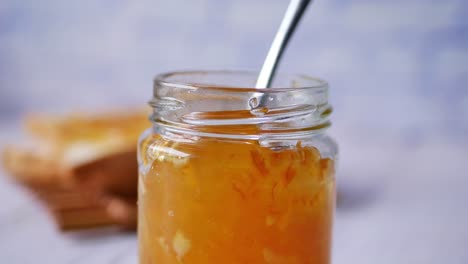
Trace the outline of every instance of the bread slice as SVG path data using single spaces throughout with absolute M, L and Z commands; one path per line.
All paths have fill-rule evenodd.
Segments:
M 89 227 L 104 224 L 121 224 L 128 228 L 129 223 L 128 219 L 136 219 L 136 210 L 127 210 L 128 217 L 121 217 L 121 213 L 118 220 L 107 212 L 110 204 L 104 197 L 112 197 L 113 205 L 119 200 L 136 200 L 137 188 L 137 174 L 136 147 L 139 134 L 150 125 L 147 119 L 147 112 L 143 111 L 132 112 L 124 111 L 98 114 L 71 114 L 67 116 L 42 116 L 36 115 L 27 117 L 25 121 L 25 129 L 35 138 L 35 143 L 26 147 L 10 145 L 3 150 L 2 160 L 5 168 L 16 180 L 30 189 L 45 203 L 62 229 Z M 132 225 L 136 225 L 136 221 L 131 221 Z
M 27 148 L 9 145 L 5 147 L 2 154 L 2 159 L 4 168 L 8 172 L 19 182 L 33 188 L 41 188 L 45 190 L 49 188 L 54 189 L 59 186 L 64 187 L 69 184 L 65 182 L 72 179 L 67 176 L 64 167 L 60 162 L 47 154 L 36 151 L 32 148 Z

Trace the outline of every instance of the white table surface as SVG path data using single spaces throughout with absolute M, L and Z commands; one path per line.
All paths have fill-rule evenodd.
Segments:
M 336 216 L 333 251 L 335 264 L 356 263 L 382 264 L 389 263 L 415 263 L 434 264 L 439 263 L 468 264 L 468 165 L 467 144 L 452 144 L 441 138 L 410 147 L 392 141 L 373 143 L 364 146 L 344 137 L 340 140 L 341 156 L 338 178 L 340 194 Z M 127 233 L 120 233 L 112 229 L 94 230 L 63 234 L 58 231 L 45 211 L 24 189 L 8 180 L 4 172 L 0 169 L 0 198 L 3 202 L 0 208 L 0 258 L 2 263 L 86 263 L 90 264 L 95 263 L 137 263 L 137 234 Z M 16 122 L 3 122 L 0 131 L 0 145 L 21 138 L 19 126 Z

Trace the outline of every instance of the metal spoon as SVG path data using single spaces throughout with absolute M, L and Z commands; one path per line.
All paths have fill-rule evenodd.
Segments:
M 302 16 L 310 1 L 311 0 L 291 0 L 278 30 L 273 41 L 263 65 L 256 83 L 256 88 L 266 88 L 270 87 L 279 61 L 287 44 L 295 29 Z

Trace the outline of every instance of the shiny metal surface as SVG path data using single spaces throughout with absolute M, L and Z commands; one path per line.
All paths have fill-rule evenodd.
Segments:
M 263 65 L 256 83 L 256 88 L 266 88 L 270 87 L 278 64 L 286 47 L 298 24 L 308 5 L 312 1 L 308 0 L 291 0 L 278 30 L 273 41 Z

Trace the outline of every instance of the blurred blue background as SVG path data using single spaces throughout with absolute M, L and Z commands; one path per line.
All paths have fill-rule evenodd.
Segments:
M 281 18 L 287 5 L 287 1 L 208 0 L 200 1 L 58 1 L 23 1 L 3 0 L 0 5 L 0 114 L 3 118 L 16 117 L 26 111 L 67 110 L 89 106 L 142 104 L 151 96 L 152 77 L 157 73 L 178 69 L 227 69 L 238 68 L 259 69 Z M 468 70 L 468 2 L 461 0 L 439 1 L 380 1 L 359 0 L 355 1 L 317 1 L 312 5 L 292 42 L 281 66 L 282 71 L 318 76 L 329 81 L 332 88 L 331 97 L 336 110 L 335 124 L 346 129 L 358 127 L 357 138 L 377 127 L 381 130 L 380 135 L 370 132 L 369 137 L 400 134 L 410 141 L 423 141 L 427 134 L 450 134 L 450 138 L 457 141 L 464 139 L 468 131 Z
M 340 144 L 341 156 L 338 178 L 341 192 L 338 207 L 334 257 L 337 263 L 345 263 L 351 259 L 356 263 L 468 263 L 468 227 L 468 208 L 465 203 L 468 199 L 468 46 L 468 1 L 398 0 L 391 1 L 349 0 L 333 1 L 317 0 L 312 4 L 294 37 L 280 67 L 281 71 L 314 75 L 329 81 L 334 109 L 332 133 Z M 128 1 L 117 0 L 89 1 L 67 1 L 1 0 L 0 5 L 0 119 L 1 141 L 11 140 L 17 132 L 16 122 L 25 112 L 63 111 L 107 106 L 144 104 L 151 96 L 152 77 L 157 73 L 178 69 L 259 69 L 289 1 L 256 0 Z

